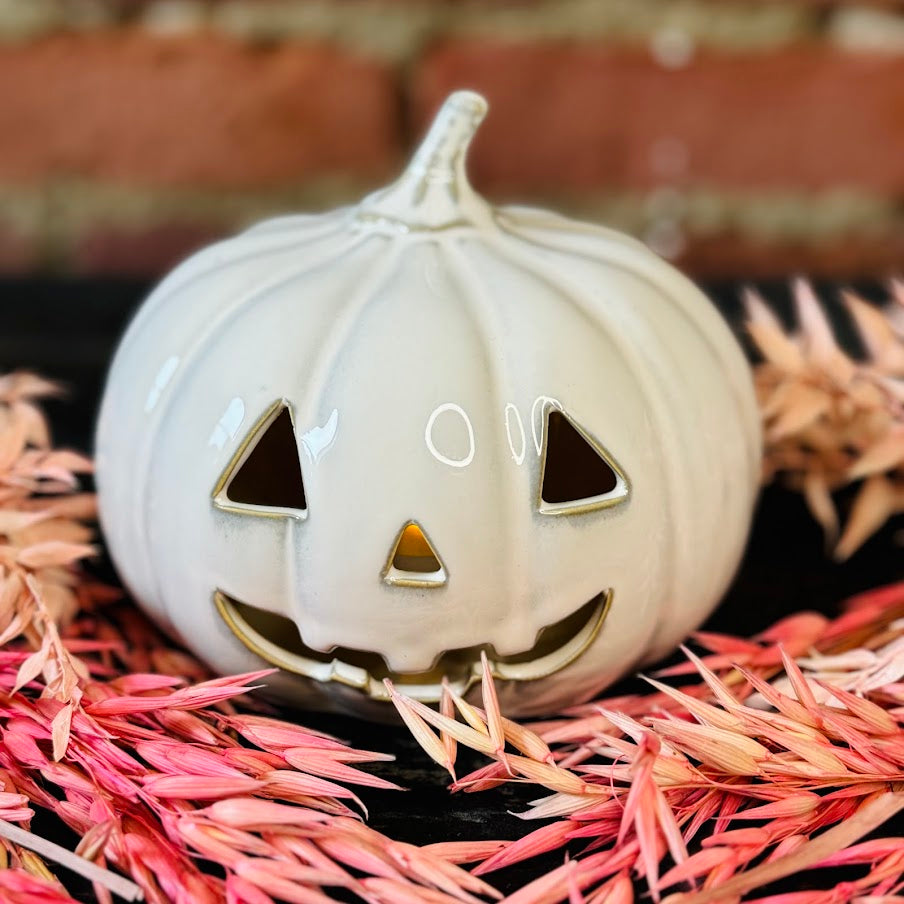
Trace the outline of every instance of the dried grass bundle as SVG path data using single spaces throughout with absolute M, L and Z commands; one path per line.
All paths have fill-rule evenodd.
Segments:
M 798 329 L 788 334 L 774 314 L 753 290 L 746 294 L 749 333 L 765 360 L 754 368 L 756 388 L 765 428 L 765 480 L 778 476 L 803 494 L 813 515 L 821 525 L 837 559 L 846 559 L 891 516 L 904 510 L 904 283 L 896 281 L 891 284 L 891 300 L 881 310 L 849 291 L 841 296 L 865 348 L 866 360 L 855 360 L 839 347 L 825 311 L 809 284 L 801 280 L 793 285 Z M 853 482 L 862 482 L 843 531 L 840 524 L 832 493 Z
M 112 901 L 111 895 L 154 902 L 272 904 L 275 900 L 308 904 L 332 901 L 330 891 L 339 888 L 375 904 L 472 902 L 499 894 L 455 864 L 458 848 L 425 850 L 384 837 L 361 822 L 362 803 L 348 785 L 395 788 L 393 784 L 359 769 L 359 765 L 392 757 L 350 748 L 329 735 L 235 708 L 234 703 L 268 672 L 211 679 L 200 664 L 168 643 L 135 609 L 104 606 L 120 593 L 90 580 L 76 564 L 94 551 L 87 522 L 94 514 L 94 498 L 76 492 L 76 474 L 90 471 L 90 461 L 72 453 L 51 450 L 47 428 L 35 400 L 56 392 L 55 386 L 25 373 L 0 378 L 0 856 L 0 901 L 33 904 L 73 901 L 47 864 L 54 860 L 92 880 L 99 902 Z M 36 807 L 51 811 L 82 837 L 75 852 L 67 851 L 27 830 Z
M 623 904 L 634 900 L 633 879 L 642 877 L 655 902 L 670 888 L 669 904 L 702 904 L 738 901 L 772 882 L 805 870 L 860 865 L 861 875 L 826 889 L 757 898 L 771 904 L 834 904 L 904 901 L 904 838 L 861 839 L 904 808 L 904 582 L 850 600 L 843 614 L 833 621 L 812 612 L 797 613 L 750 640 L 710 634 L 695 637 L 710 654 L 701 657 L 686 649 L 687 662 L 648 679 L 653 692 L 597 701 L 571 710 L 564 717 L 523 727 L 508 720 L 499 712 L 490 673 L 484 660 L 483 707 L 472 706 L 449 689 L 439 714 L 389 687 L 398 710 L 428 754 L 453 775 L 453 789 L 474 792 L 513 782 L 535 784 L 542 793 L 522 816 L 528 820 L 552 820 L 485 859 L 473 873 L 484 874 L 568 845 L 577 852 L 560 867 L 506 898 L 507 904 Z M 491 758 L 490 764 L 463 778 L 454 777 L 456 745 L 471 747 Z M 657 679 L 689 677 L 691 682 L 674 687 Z

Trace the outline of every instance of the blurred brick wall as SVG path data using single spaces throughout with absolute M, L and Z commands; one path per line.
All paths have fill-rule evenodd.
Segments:
M 149 0 L 0 0 L 0 271 L 156 275 L 196 246 L 268 214 L 346 203 L 393 177 L 444 94 L 458 87 L 476 88 L 488 95 L 492 111 L 475 141 L 470 167 L 474 183 L 492 198 L 543 204 L 631 231 L 697 276 L 762 276 L 801 272 L 845 278 L 904 271 L 904 3 L 783 0 Z

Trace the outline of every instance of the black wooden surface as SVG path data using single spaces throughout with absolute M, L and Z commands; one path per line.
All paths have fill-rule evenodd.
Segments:
M 68 383 L 69 398 L 48 404 L 57 443 L 90 450 L 93 421 L 107 363 L 130 315 L 150 287 L 135 281 L 74 281 L 0 280 L 0 372 L 24 366 Z M 807 607 L 831 614 L 847 595 L 904 577 L 902 522 L 889 524 L 846 564 L 835 564 L 826 557 L 820 533 L 796 495 L 772 487 L 763 493 L 745 559 L 730 592 L 706 625 L 707 629 L 747 635 L 790 613 Z M 331 732 L 356 744 L 396 754 L 396 761 L 373 770 L 407 787 L 407 792 L 365 792 L 362 796 L 369 808 L 371 825 L 395 838 L 420 843 L 465 839 L 514 838 L 535 826 L 512 816 L 538 791 L 515 786 L 478 794 L 448 794 L 446 775 L 425 757 L 403 727 L 370 725 L 353 719 L 287 712 L 283 715 Z M 491 879 L 502 891 L 511 891 L 561 861 L 561 852 L 493 875 Z M 740 283 L 705 287 L 730 321 L 738 323 Z M 822 286 L 822 292 L 846 341 L 856 343 L 837 301 L 837 287 Z M 787 320 L 790 309 L 787 285 L 776 284 L 759 287 Z M 805 874 L 783 885 L 787 888 L 811 888 L 817 877 Z M 64 829 L 45 819 L 44 829 L 72 847 Z M 461 772 L 481 764 L 481 758 L 461 752 Z M 882 297 L 880 286 L 860 286 L 867 296 Z M 899 820 L 884 833 L 904 835 L 904 821 Z

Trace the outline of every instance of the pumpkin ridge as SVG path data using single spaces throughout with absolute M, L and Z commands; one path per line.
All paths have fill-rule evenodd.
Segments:
M 659 386 L 669 386 L 669 374 L 664 370 L 657 356 L 649 353 L 644 342 L 625 342 L 624 325 L 612 324 L 603 305 L 597 305 L 596 321 L 602 320 L 610 324 L 605 333 L 612 343 L 624 350 L 631 349 L 635 379 L 645 385 L 644 397 L 656 411 L 654 422 L 658 425 L 657 434 L 662 438 L 664 425 L 669 424 L 668 436 L 680 437 L 678 411 L 666 404 Z M 518 235 L 509 235 L 506 250 L 520 256 L 519 267 L 545 280 L 555 290 L 566 295 L 575 304 L 586 308 L 585 295 L 565 271 L 565 267 L 556 268 L 553 262 L 529 256 L 515 245 Z M 671 471 L 664 483 L 670 496 L 668 514 L 669 521 L 681 526 L 686 520 L 684 513 L 692 510 L 694 503 L 693 493 L 683 490 L 687 482 L 663 443 L 664 453 L 657 458 Z M 672 302 L 670 308 L 712 352 L 712 343 L 683 305 L 678 303 L 677 294 L 645 274 L 620 262 L 605 260 L 608 265 L 621 271 L 630 279 L 645 283 L 660 297 Z M 667 610 L 660 624 L 664 626 L 674 621 L 674 610 L 685 609 L 676 596 L 678 589 L 690 585 L 691 574 L 683 575 L 676 549 L 669 546 L 670 564 L 666 584 L 676 590 L 664 597 Z M 531 243 L 565 256 L 573 253 L 597 265 L 600 261 L 588 255 L 555 246 L 543 246 L 529 239 Z M 735 401 L 735 408 L 743 414 L 745 407 L 738 399 L 738 387 L 728 379 L 728 392 Z M 744 442 L 742 446 L 748 465 L 756 455 L 754 444 Z M 653 632 L 647 637 L 646 646 L 650 645 L 660 630 L 655 625 Z M 746 485 L 756 479 L 758 468 L 751 467 L 751 480 L 740 484 Z M 722 367 L 722 355 L 713 353 L 714 362 Z M 722 581 L 723 587 L 730 579 L 733 569 Z M 688 405 L 694 400 L 685 398 L 684 405 Z M 732 344 L 737 347 L 732 336 Z
M 199 251 L 162 279 L 136 313 L 116 352 L 116 356 L 128 353 L 131 339 L 138 336 L 145 322 L 159 315 L 165 303 L 179 304 L 179 294 L 223 267 L 241 266 L 260 256 L 288 251 L 300 243 L 300 237 L 295 233 L 285 244 L 275 248 L 271 247 L 258 248 L 242 253 L 240 239 L 245 239 L 254 227 L 236 235 L 225 238 Z M 347 230 L 347 217 L 330 214 L 310 215 L 311 222 L 321 220 L 327 227 L 311 236 L 306 236 L 302 241 L 317 241 L 343 235 Z M 208 267 L 187 273 L 182 273 L 188 264 L 197 263 L 195 258 L 201 255 L 213 257 Z M 216 253 L 221 253 L 233 246 L 238 246 L 238 255 L 224 262 Z M 265 238 L 277 238 L 276 233 Z
M 271 292 L 282 289 L 298 278 L 348 253 L 349 246 L 329 247 L 329 253 L 299 268 L 296 263 L 282 271 L 275 277 L 252 291 L 232 300 L 232 304 L 227 311 L 219 308 L 220 317 L 208 326 L 208 331 L 196 337 L 195 341 L 183 350 L 180 356 L 180 369 L 179 380 L 187 379 L 212 337 L 230 328 L 236 320 L 247 314 L 247 307 Z M 134 455 L 134 472 L 146 475 L 152 467 L 160 432 L 166 429 L 167 420 L 174 415 L 173 405 L 157 405 L 155 417 L 147 421 L 141 437 L 143 441 Z M 166 605 L 157 574 L 150 564 L 145 550 L 146 575 L 152 583 L 156 599 L 163 601 L 163 606 L 167 619 L 171 621 L 171 615 Z M 143 513 L 139 535 L 149 537 L 153 535 L 150 524 L 151 506 L 145 501 L 135 509 Z M 140 480 L 133 483 L 134 492 L 138 493 L 143 488 Z M 154 312 L 159 316 L 164 316 L 159 308 Z M 171 382 L 171 392 L 175 391 L 175 385 Z M 180 296 L 172 295 L 171 300 Z
M 484 358 L 491 377 L 488 381 L 488 388 L 493 397 L 491 410 L 503 412 L 512 382 L 510 376 L 511 370 L 506 354 L 492 354 L 487 335 L 503 336 L 503 331 L 498 325 L 498 317 L 495 312 L 496 301 L 490 297 L 483 284 L 468 264 L 458 243 L 444 242 L 443 246 L 459 281 L 467 289 L 463 293 L 465 307 L 475 326 L 475 333 L 480 339 Z M 530 601 L 529 584 L 525 570 L 517 567 L 517 559 L 509 551 L 526 548 L 526 531 L 520 519 L 510 520 L 505 527 L 503 552 L 499 556 L 500 561 L 505 562 L 508 573 L 508 586 L 518 588 L 519 594 L 512 594 L 509 600 L 509 609 L 519 607 L 515 599 Z M 521 468 L 512 471 L 512 479 L 506 479 L 504 493 L 516 500 L 530 498 L 530 487 L 525 497 Z M 526 470 L 530 482 L 530 470 Z M 507 472 L 502 468 L 502 475 Z
M 318 408 L 335 362 L 354 327 L 356 319 L 373 304 L 377 303 L 382 288 L 389 280 L 401 256 L 402 245 L 391 241 L 385 253 L 377 254 L 374 262 L 363 270 L 356 279 L 357 285 L 343 305 L 335 311 L 329 331 L 320 345 L 317 357 L 313 363 L 307 361 L 299 363 L 306 375 L 303 381 L 308 390 L 306 394 L 311 401 L 306 412 L 295 410 L 296 419 L 303 423 L 313 409 Z M 386 238 L 366 234 L 365 242 L 374 239 L 385 242 Z M 292 382 L 299 383 L 298 376 Z
M 738 411 L 742 412 L 746 428 L 759 434 L 761 429 L 759 414 L 751 396 L 752 378 L 741 354 L 731 354 L 728 349 L 733 348 L 740 353 L 738 341 L 719 314 L 701 305 L 694 312 L 684 303 L 681 294 L 668 285 L 668 280 L 677 278 L 688 283 L 695 293 L 700 292 L 689 280 L 673 268 L 653 276 L 642 267 L 630 266 L 605 252 L 605 241 L 612 241 L 611 230 L 592 224 L 579 224 L 587 226 L 586 237 L 601 239 L 594 245 L 594 252 L 582 248 L 566 247 L 554 241 L 544 243 L 514 228 L 500 224 L 500 230 L 506 234 L 545 250 L 553 250 L 563 254 L 582 258 L 590 262 L 619 269 L 645 282 L 663 296 L 669 299 L 695 332 L 700 332 L 709 351 L 728 380 Z M 642 253 L 649 250 L 638 240 L 622 241 L 622 236 L 616 233 L 619 250 L 629 249 L 633 253 Z M 539 225 L 531 228 L 542 229 L 547 240 L 566 230 L 556 225 L 552 227 Z M 752 451 L 748 458 L 751 473 L 759 475 L 759 455 Z M 658 268 L 666 266 L 660 258 L 653 256 Z M 641 263 L 648 263 L 646 256 Z M 701 314 L 705 319 L 701 324 Z
M 510 265 L 526 272 L 566 300 L 583 317 L 592 325 L 601 321 L 606 324 L 605 334 L 607 340 L 642 387 L 644 397 L 653 409 L 654 423 L 660 427 L 656 432 L 661 435 L 661 425 L 673 421 L 659 400 L 658 388 L 646 370 L 645 363 L 630 343 L 626 342 L 617 326 L 611 323 L 606 311 L 600 306 L 588 305 L 579 287 L 575 286 L 567 275 L 553 268 L 550 263 L 533 258 L 515 244 L 521 237 L 509 233 L 505 239 L 493 239 L 493 245 Z M 666 570 L 666 582 L 671 586 L 675 585 L 674 579 L 677 569 L 674 549 L 670 547 L 668 551 L 670 565 Z M 669 473 L 664 475 L 663 483 L 667 484 L 671 492 L 681 474 Z M 675 516 L 675 500 L 670 498 L 666 517 L 670 519 Z M 659 455 L 657 459 L 660 469 L 668 468 L 667 456 Z M 644 649 L 655 630 L 655 623 L 644 638 Z M 614 458 L 620 462 L 624 456 L 615 451 Z

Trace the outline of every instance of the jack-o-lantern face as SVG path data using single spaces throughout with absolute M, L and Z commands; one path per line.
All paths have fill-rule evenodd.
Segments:
M 490 207 L 472 191 L 464 175 L 464 150 L 484 108 L 479 97 L 453 95 L 402 180 L 352 209 L 267 222 L 184 263 L 155 291 L 125 336 L 111 371 L 98 429 L 97 456 L 101 517 L 115 561 L 138 599 L 210 664 L 225 673 L 278 664 L 270 689 L 301 704 L 378 714 L 387 710 L 382 677 L 390 676 L 421 699 L 436 699 L 444 676 L 464 691 L 477 679 L 481 652 L 487 653 L 503 706 L 512 714 L 539 713 L 587 698 L 633 666 L 667 651 L 710 611 L 733 573 L 746 537 L 759 475 L 758 418 L 747 366 L 733 339 L 706 299 L 674 270 L 626 237 L 529 209 Z
M 501 656 L 491 643 L 478 641 L 463 648 L 433 651 L 430 663 L 416 671 L 396 672 L 388 667 L 385 656 L 392 656 L 392 631 L 379 638 L 380 648 L 366 650 L 337 646 L 321 651 L 305 644 L 299 628 L 305 621 L 304 611 L 288 611 L 280 598 L 276 612 L 236 599 L 217 588 L 214 598 L 217 610 L 239 639 L 252 651 L 281 668 L 319 681 L 336 681 L 358 688 L 377 700 L 387 697 L 383 679 L 388 677 L 422 699 L 438 700 L 444 678 L 463 694 L 481 675 L 481 652 L 486 650 L 493 673 L 499 678 L 523 681 L 547 677 L 575 661 L 597 637 L 612 603 L 613 589 L 608 586 L 554 623 L 542 626 L 531 648 Z M 243 442 L 219 480 L 213 494 L 214 506 L 233 515 L 306 520 L 310 516 L 290 403 L 284 399 L 272 405 Z M 539 399 L 543 438 L 537 445 L 540 478 L 533 494 L 539 515 L 577 515 L 627 502 L 629 495 L 628 479 L 609 454 L 550 400 Z M 385 562 L 373 561 L 374 581 L 378 573 L 384 583 L 408 595 L 412 621 L 424 621 L 422 609 L 427 605 L 444 614 L 449 610 L 442 597 L 431 593 L 427 599 L 410 591 L 442 591 L 454 578 L 418 520 L 410 519 L 392 536 Z M 435 412 L 425 428 L 425 449 L 440 457 L 431 436 Z M 520 427 L 521 452 L 511 451 L 514 462 L 523 464 L 528 438 Z M 505 410 L 505 435 L 511 445 L 514 405 Z M 470 431 L 467 459 L 476 454 L 476 440 Z M 494 600 L 475 598 L 472 604 L 491 609 Z M 455 467 L 465 459 L 448 459 Z M 492 438 L 502 443 L 502 434 Z

